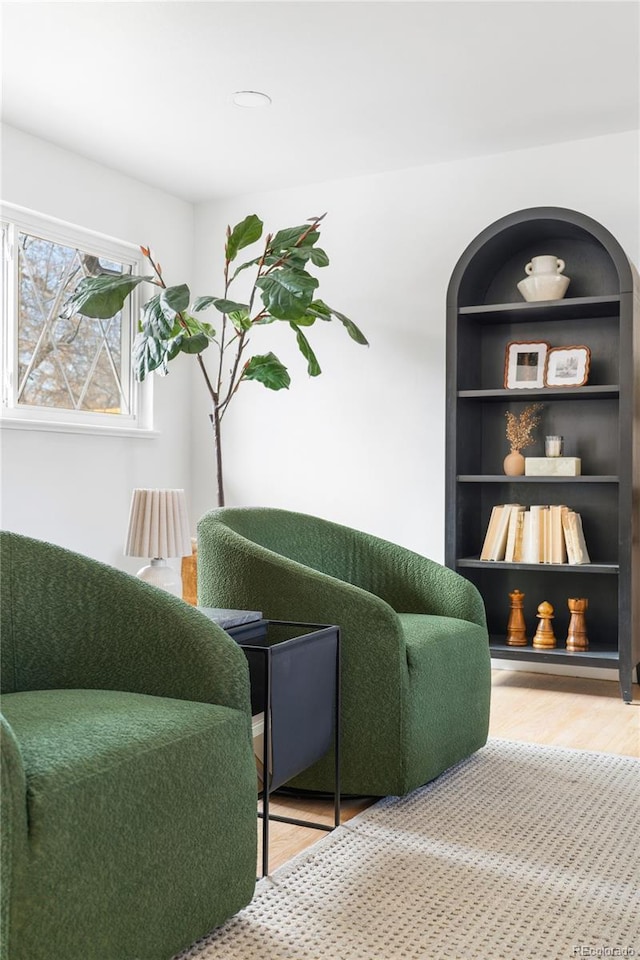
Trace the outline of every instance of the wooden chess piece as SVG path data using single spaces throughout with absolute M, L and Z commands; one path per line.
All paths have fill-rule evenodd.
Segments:
M 533 647 L 540 649 L 548 649 L 556 647 L 556 640 L 551 622 L 554 616 L 554 608 L 549 602 L 545 601 L 538 606 L 537 615 L 540 621 L 533 640 Z
M 567 602 L 571 614 L 566 642 L 566 648 L 569 650 L 587 650 L 589 646 L 587 634 L 585 613 L 588 606 L 588 600 L 584 598 L 570 598 Z
M 509 594 L 511 603 L 510 612 L 507 627 L 506 645 L 520 646 L 527 645 L 526 627 L 523 610 L 523 603 L 525 595 L 517 589 Z

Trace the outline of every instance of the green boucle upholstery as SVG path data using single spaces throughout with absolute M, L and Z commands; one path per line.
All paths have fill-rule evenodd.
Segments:
M 418 554 L 368 534 L 312 516 L 269 508 L 222 508 L 204 515 L 198 526 L 198 597 L 200 605 L 261 610 L 266 618 L 340 625 L 342 641 L 342 787 L 344 792 L 378 795 L 403 794 L 430 780 L 461 759 L 483 746 L 487 739 L 490 699 L 490 659 L 484 607 L 476 587 L 454 572 Z M 333 785 L 332 759 L 329 754 L 294 781 L 295 786 L 330 791 Z
M 102 564 L 54 546 L 4 532 L 0 533 L 2 646 L 2 960 L 166 960 L 244 906 L 253 894 L 256 866 L 256 775 L 251 738 L 248 672 L 244 654 L 226 633 L 179 599 Z

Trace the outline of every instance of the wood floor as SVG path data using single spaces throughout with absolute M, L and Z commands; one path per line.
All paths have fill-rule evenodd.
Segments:
M 640 757 L 640 688 L 635 684 L 633 704 L 627 705 L 621 700 L 617 681 L 582 679 L 496 669 L 492 675 L 492 700 L 490 736 L 507 739 Z M 321 831 L 272 822 L 270 826 L 270 872 L 327 834 Z M 331 824 L 333 815 L 333 801 L 273 797 L 271 803 L 272 812 Z M 343 822 L 363 810 L 371 801 L 345 801 L 342 814 Z

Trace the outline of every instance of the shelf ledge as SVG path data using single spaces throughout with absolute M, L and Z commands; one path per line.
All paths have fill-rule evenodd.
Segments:
M 618 384 L 606 384 L 604 385 L 589 385 L 578 387 L 565 387 L 561 388 L 545 387 L 530 389 L 502 388 L 458 390 L 456 395 L 459 399 L 496 400 L 512 400 L 529 399 L 533 397 L 543 397 L 547 399 L 572 400 L 587 400 L 618 399 L 620 394 L 620 388 Z
M 592 644 L 587 651 L 571 651 L 562 646 L 544 649 L 534 648 L 530 642 L 527 646 L 513 646 L 497 642 L 491 637 L 490 642 L 490 652 L 492 657 L 496 659 L 505 659 L 550 662 L 556 662 L 571 663 L 580 662 L 584 665 L 606 665 L 617 666 L 619 662 L 619 653 L 617 649 L 599 644 Z
M 617 294 L 604 296 L 568 298 L 551 301 L 495 303 L 460 307 L 458 311 L 459 317 L 471 317 L 480 322 L 524 322 L 542 318 L 549 320 L 600 318 L 611 316 L 617 319 L 621 302 L 621 296 Z
M 458 558 L 455 565 L 459 568 L 475 568 L 499 570 L 511 570 L 558 573 L 592 573 L 617 575 L 619 571 L 619 563 L 594 563 L 575 565 L 565 563 L 561 564 L 541 563 L 530 563 L 480 560 L 478 557 Z
M 538 476 L 510 476 L 503 474 L 493 475 L 471 474 L 461 474 L 456 477 L 457 482 L 464 483 L 513 483 L 615 483 L 620 483 L 618 475 L 595 475 L 561 476 L 550 475 Z

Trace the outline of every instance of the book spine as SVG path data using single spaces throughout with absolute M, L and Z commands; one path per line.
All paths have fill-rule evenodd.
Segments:
M 530 525 L 530 534 L 526 562 L 533 563 L 538 563 L 543 562 L 545 545 L 545 516 L 544 511 L 549 509 L 543 505 L 530 505 L 529 512 L 531 516 Z
M 524 558 L 523 549 L 525 520 L 528 515 L 528 511 L 523 510 L 518 513 L 516 530 L 515 535 L 515 541 L 513 551 L 513 562 L 518 563 L 523 562 Z
M 522 520 L 525 510 L 524 506 L 517 504 L 512 507 L 510 515 L 507 536 L 504 559 L 507 562 L 515 562 L 516 546 L 519 538 L 521 548 L 521 532 L 518 539 L 518 531 L 521 531 L 522 525 Z
M 583 531 L 581 515 L 574 511 L 568 510 L 563 516 L 563 525 L 567 554 L 569 563 L 575 565 L 581 565 L 590 563 L 590 559 L 585 540 Z
M 550 519 L 551 551 L 550 562 L 556 564 L 562 564 L 567 562 L 567 558 L 565 540 L 562 517 L 564 512 L 568 509 L 565 505 L 552 505 L 550 508 Z
M 496 524 L 498 515 L 501 509 L 501 505 L 495 505 L 492 509 L 480 556 L 480 560 L 489 560 L 490 556 L 490 550 L 495 531 Z
M 574 512 L 571 521 L 571 528 L 575 557 L 575 564 L 580 565 L 590 563 L 590 558 L 588 553 L 583 531 L 581 514 Z
M 527 563 L 538 562 L 534 559 L 535 551 L 532 530 L 532 514 L 530 510 L 525 513 L 523 524 L 522 555 L 522 562 Z

